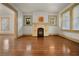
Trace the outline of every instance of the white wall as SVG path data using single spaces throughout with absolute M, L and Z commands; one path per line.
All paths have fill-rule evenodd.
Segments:
M 49 26 L 49 30 L 47 31 L 49 31 L 49 35 L 57 35 L 58 33 L 58 27 L 56 26 Z
M 18 13 L 18 17 L 17 21 L 18 27 L 18 37 L 22 35 L 23 35 L 23 15 L 22 11 L 18 8 L 15 6 L 17 5 L 9 4 L 16 9 Z
M 32 13 L 23 13 L 23 15 L 32 15 L 33 19 L 32 17 L 33 21 L 33 23 L 39 22 L 38 21 L 38 17 L 40 16 L 44 16 L 45 18 L 45 23 L 48 23 L 48 15 L 55 15 L 57 14 L 53 14 L 45 12 L 34 12 Z M 49 31 L 48 29 L 49 35 L 56 35 L 58 32 L 58 27 L 56 26 L 49 26 Z M 24 26 L 23 34 L 26 35 L 32 35 L 32 26 Z
M 32 26 L 24 26 L 24 30 L 23 34 L 26 35 L 32 35 Z
M 45 17 L 44 18 L 44 23 L 48 23 L 48 13 L 46 12 L 33 12 L 33 23 L 37 23 L 38 22 L 38 18 L 41 16 Z
M 18 11 L 18 36 L 24 35 L 23 34 L 23 15 L 21 11 Z
M 61 15 L 62 11 L 63 11 L 73 5 L 73 4 L 68 5 L 70 6 L 66 6 L 68 7 L 64 9 L 60 12 L 58 16 L 59 16 L 59 35 L 67 37 L 67 38 L 76 42 L 79 42 L 79 33 L 72 32 L 62 31 L 61 28 L 61 22 L 62 24 L 61 19 Z
M 31 26 L 23 25 L 23 35 L 32 35 L 32 26 L 30 25 Z M 28 15 L 32 15 L 32 13 L 23 13 L 23 16 Z M 24 18 L 23 21 L 24 22 Z M 25 23 L 23 23 L 23 24 L 24 24 Z
M 10 14 L 10 31 L 13 32 L 14 32 L 14 15 L 11 16 Z

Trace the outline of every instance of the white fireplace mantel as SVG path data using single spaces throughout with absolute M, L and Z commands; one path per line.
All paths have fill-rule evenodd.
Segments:
M 38 27 L 39 28 L 43 28 L 44 30 L 44 36 L 48 36 L 49 35 L 48 32 L 48 24 L 46 23 L 34 23 L 33 26 L 33 30 L 32 28 L 33 32 L 32 30 L 32 36 L 37 36 Z

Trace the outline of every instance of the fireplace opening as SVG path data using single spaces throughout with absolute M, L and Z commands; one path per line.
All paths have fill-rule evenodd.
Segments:
M 44 37 L 44 29 L 42 28 L 38 28 L 37 35 L 38 33 L 38 37 Z

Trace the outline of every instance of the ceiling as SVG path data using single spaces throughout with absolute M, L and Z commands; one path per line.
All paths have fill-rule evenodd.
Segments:
M 2 4 L 0 4 L 0 15 L 9 15 L 15 13 L 13 11 Z
M 23 12 L 32 12 L 41 11 L 53 13 L 57 13 L 70 4 L 71 3 L 12 3 L 14 4 L 11 4 L 15 6 Z

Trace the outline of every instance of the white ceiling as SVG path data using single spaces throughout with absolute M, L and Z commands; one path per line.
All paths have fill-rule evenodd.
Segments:
M 14 13 L 13 11 L 2 4 L 0 4 L 0 15 L 10 15 Z
M 68 3 L 13 3 L 12 5 L 16 6 L 18 8 L 23 12 L 32 12 L 41 11 L 53 13 L 57 13 L 70 4 Z

